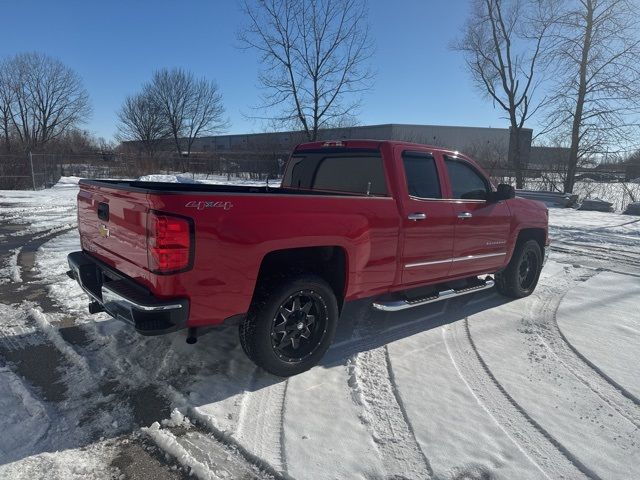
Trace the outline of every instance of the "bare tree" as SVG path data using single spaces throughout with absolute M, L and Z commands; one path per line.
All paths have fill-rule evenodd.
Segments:
M 159 70 L 155 73 L 150 83 L 143 88 L 146 93 L 159 108 L 164 122 L 174 141 L 177 152 L 189 156 L 194 142 L 198 136 L 217 133 L 227 128 L 228 122 L 224 116 L 224 109 L 222 96 L 215 82 L 204 79 L 196 79 L 192 73 L 175 68 Z
M 492 142 L 478 141 L 466 145 L 460 149 L 479 163 L 493 179 L 504 178 L 505 168 L 508 163 L 508 145 L 504 142 Z
M 569 2 L 558 21 L 558 30 L 552 38 L 554 47 L 550 57 L 555 68 L 548 122 L 551 127 L 569 136 L 571 140 L 570 153 L 564 185 L 564 192 L 573 192 L 577 167 L 583 159 L 607 152 L 611 154 L 626 148 L 636 139 L 638 131 L 637 113 L 640 109 L 640 36 L 638 30 L 637 6 L 627 0 L 574 0 Z
M 67 130 L 76 127 L 87 120 L 91 113 L 88 94 L 77 74 L 58 60 L 39 53 L 25 53 L 14 56 L 5 62 L 3 79 L 10 94 L 9 107 L 12 127 L 24 149 L 35 149 L 60 136 Z
M 524 182 L 521 138 L 521 133 L 527 120 L 535 114 L 542 104 L 542 99 L 537 98 L 536 93 L 541 81 L 538 69 L 545 39 L 549 29 L 553 25 L 554 2 L 549 0 L 474 0 L 472 10 L 466 25 L 463 37 L 453 45 L 454 49 L 463 53 L 467 66 L 471 73 L 474 84 L 490 99 L 504 111 L 510 125 L 509 163 L 514 168 L 517 188 L 523 188 Z
M 248 25 L 238 36 L 245 48 L 252 48 L 260 52 L 263 67 L 259 80 L 265 91 L 261 108 L 268 112 L 267 119 L 274 120 L 278 126 L 299 128 L 303 130 L 309 140 L 317 140 L 318 129 L 354 123 L 356 111 L 360 103 L 359 94 L 369 88 L 373 75 L 368 65 L 373 49 L 370 41 L 365 0 L 244 0 L 243 8 L 248 20 Z
M 144 150 L 149 157 L 153 157 L 158 147 L 163 140 L 170 137 L 170 132 L 166 124 L 160 107 L 148 93 L 140 93 L 126 98 L 118 114 L 119 123 L 118 128 L 118 139 L 121 141 L 135 141 L 140 142 Z
M 0 133 L 2 134 L 5 151 L 10 153 L 11 147 L 12 112 L 11 107 L 13 101 L 13 94 L 10 85 L 6 61 L 2 61 L 0 64 Z

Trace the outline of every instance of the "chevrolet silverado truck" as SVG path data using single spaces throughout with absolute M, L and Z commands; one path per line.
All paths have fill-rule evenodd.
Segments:
M 190 184 L 111 180 L 81 180 L 78 198 L 78 222 L 82 250 L 68 255 L 69 273 L 90 296 L 89 312 L 105 312 L 132 325 L 139 334 L 156 335 L 187 328 L 187 342 L 194 343 L 205 328 L 226 323 L 238 323 L 240 342 L 249 359 L 279 377 L 297 374 L 317 364 L 332 342 L 340 313 L 346 301 L 370 298 L 374 309 L 393 312 L 494 287 L 505 296 L 517 298 L 529 295 L 536 288 L 548 242 L 548 211 L 542 203 L 515 197 L 513 187 L 503 184 L 494 187 L 482 169 L 464 154 L 430 146 L 392 141 L 351 140 L 301 144 L 292 152 L 279 187 Z

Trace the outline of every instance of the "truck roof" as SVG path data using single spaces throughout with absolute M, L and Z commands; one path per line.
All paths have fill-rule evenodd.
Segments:
M 459 152 L 446 148 L 427 144 L 423 144 L 396 140 L 384 140 L 362 139 L 349 139 L 347 140 L 330 140 L 302 143 L 296 146 L 294 151 L 309 150 L 319 150 L 325 148 L 355 148 L 378 149 L 383 145 L 395 146 L 398 145 L 409 147 L 414 147 L 427 148 L 443 152 L 449 152 L 453 154 L 458 154 Z

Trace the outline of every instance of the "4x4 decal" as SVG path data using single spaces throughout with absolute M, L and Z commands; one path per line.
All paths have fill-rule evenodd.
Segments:
M 226 211 L 230 210 L 233 206 L 232 202 L 226 201 L 190 201 L 184 206 L 190 208 L 195 208 L 200 211 L 209 208 L 221 208 Z

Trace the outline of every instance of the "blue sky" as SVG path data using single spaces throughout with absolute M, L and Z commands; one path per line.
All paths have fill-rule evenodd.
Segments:
M 26 51 L 38 51 L 57 57 L 81 75 L 92 99 L 93 116 L 85 128 L 100 136 L 111 138 L 116 130 L 116 113 L 126 95 L 136 92 L 157 68 L 178 66 L 215 80 L 220 86 L 231 123 L 229 133 L 259 132 L 263 124 L 244 117 L 260 102 L 257 75 L 260 66 L 254 52 L 239 49 L 235 34 L 245 20 L 234 0 L 163 0 L 147 1 L 102 0 L 98 1 L 62 0 L 4 0 L 2 6 L 0 57 Z M 370 24 L 376 51 L 372 61 L 377 74 L 374 88 L 365 95 L 359 119 L 361 124 L 408 123 L 503 127 L 507 124 L 497 109 L 474 89 L 460 55 L 450 50 L 449 45 L 458 35 L 467 15 L 470 2 L 466 0 L 370 0 Z

